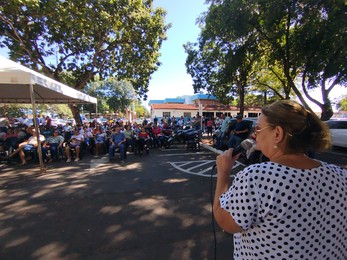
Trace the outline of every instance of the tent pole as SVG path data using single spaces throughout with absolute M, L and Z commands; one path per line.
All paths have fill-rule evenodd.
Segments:
M 36 105 L 34 93 L 33 89 L 33 85 L 31 82 L 29 86 L 30 88 L 30 92 L 31 100 L 33 111 L 33 119 L 35 130 L 38 146 L 38 151 L 40 167 L 40 172 L 45 174 L 46 170 L 44 166 L 42 155 L 42 150 L 40 138 L 40 134 L 39 132 L 37 118 Z
M 95 105 L 96 107 L 96 114 L 95 117 L 97 115 L 98 111 L 98 103 L 97 101 Z

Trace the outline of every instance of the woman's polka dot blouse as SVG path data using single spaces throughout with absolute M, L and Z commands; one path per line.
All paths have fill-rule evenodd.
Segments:
M 229 190 L 220 196 L 221 207 L 228 212 L 244 231 L 234 235 L 234 259 L 341 259 L 347 260 L 347 170 L 339 167 L 321 162 L 321 166 L 313 169 L 298 169 L 288 167 L 271 162 L 267 162 L 249 166 L 237 174 Z

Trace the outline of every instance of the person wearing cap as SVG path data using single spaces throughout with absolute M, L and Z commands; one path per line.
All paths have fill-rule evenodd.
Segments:
M 237 115 L 236 118 L 236 122 L 233 130 L 232 131 L 228 141 L 228 148 L 234 148 L 240 145 L 243 140 L 247 138 L 249 130 L 248 125 L 242 120 L 242 116 L 241 115 Z

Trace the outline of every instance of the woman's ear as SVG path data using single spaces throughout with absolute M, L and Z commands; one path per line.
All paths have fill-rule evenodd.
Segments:
M 275 129 L 275 140 L 276 144 L 281 143 L 283 140 L 284 142 L 285 136 L 285 132 L 283 128 L 284 127 L 278 126 L 276 126 Z

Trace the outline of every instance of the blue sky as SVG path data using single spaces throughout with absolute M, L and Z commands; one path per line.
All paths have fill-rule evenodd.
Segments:
M 184 95 L 192 95 L 193 93 L 192 80 L 189 74 L 186 73 L 185 61 L 187 56 L 182 45 L 188 42 L 197 42 L 200 31 L 199 27 L 196 24 L 196 20 L 200 14 L 207 10 L 208 6 L 204 4 L 204 0 L 154 0 L 154 7 L 161 7 L 167 11 L 166 19 L 166 23 L 171 23 L 172 27 L 167 32 L 167 40 L 162 44 L 160 60 L 162 64 L 157 71 L 153 74 L 149 85 L 148 100 L 153 100 L 169 98 L 173 98 Z
M 153 74 L 149 84 L 148 99 L 142 103 L 147 106 L 149 100 L 159 100 L 167 98 L 173 98 L 184 95 L 193 95 L 192 79 L 186 72 L 185 61 L 187 56 L 182 45 L 188 42 L 197 42 L 200 31 L 196 21 L 199 15 L 207 10 L 208 6 L 204 4 L 205 0 L 154 0 L 154 7 L 161 7 L 167 11 L 166 19 L 166 23 L 171 23 L 172 27 L 167 32 L 167 40 L 163 42 L 160 52 L 161 56 L 159 59 L 162 64 L 157 71 Z M 347 93 L 346 89 L 341 87 L 335 87 L 331 94 L 331 98 L 333 99 Z M 314 91 L 313 96 L 319 100 L 321 100 L 319 89 Z M 0 55 L 8 57 L 6 50 L 0 48 Z
M 185 62 L 187 56 L 182 45 L 189 41 L 192 42 L 197 42 L 197 40 L 200 30 L 196 23 L 197 17 L 203 12 L 207 10 L 207 5 L 204 4 L 205 0 L 154 0 L 154 7 L 161 7 L 167 11 L 165 23 L 171 23 L 172 27 L 167 32 L 167 40 L 162 43 L 160 62 L 163 63 L 153 75 L 149 85 L 148 100 L 153 100 L 169 98 L 173 98 L 184 95 L 192 95 L 193 93 L 192 80 L 189 74 L 186 73 Z M 8 57 L 6 49 L 0 49 L 0 55 Z

